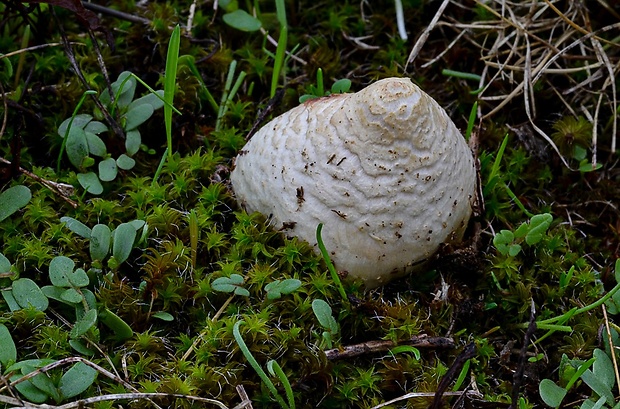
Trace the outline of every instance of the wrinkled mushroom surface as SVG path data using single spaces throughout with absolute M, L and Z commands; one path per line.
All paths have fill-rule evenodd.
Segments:
M 296 236 L 316 246 L 316 229 L 319 222 L 324 224 L 322 237 L 337 269 L 364 280 L 367 288 L 373 288 L 413 271 L 437 251 L 441 243 L 460 241 L 471 213 L 476 181 L 474 162 L 471 152 L 461 134 L 442 108 L 408 79 L 389 78 L 377 82 L 354 94 L 341 94 L 308 101 L 269 122 L 254 135 L 237 157 L 230 179 L 238 201 L 249 212 L 258 211 L 268 217 L 275 229 L 282 229 L 288 236 Z

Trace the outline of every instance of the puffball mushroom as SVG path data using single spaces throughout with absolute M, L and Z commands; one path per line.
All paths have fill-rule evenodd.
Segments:
M 336 268 L 364 281 L 367 288 L 379 287 L 392 279 L 415 271 L 436 252 L 441 244 L 461 240 L 471 213 L 475 194 L 476 176 L 473 156 L 463 137 L 443 109 L 428 95 L 408 79 L 388 78 L 377 82 L 356 93 L 335 95 L 309 100 L 274 119 L 259 130 L 239 153 L 230 177 L 238 202 L 249 212 L 258 211 L 268 217 L 274 228 L 313 244 L 316 248 L 316 230 L 319 223 L 323 223 L 322 238 Z

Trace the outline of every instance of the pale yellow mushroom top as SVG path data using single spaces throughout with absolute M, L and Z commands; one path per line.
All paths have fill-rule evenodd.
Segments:
M 298 237 L 316 246 L 315 232 L 318 224 L 323 223 L 323 240 L 338 270 L 347 271 L 351 276 L 363 279 L 369 289 L 413 271 L 434 253 L 442 243 L 457 241 L 461 238 L 471 213 L 476 180 L 473 156 L 461 134 L 442 108 L 430 97 L 408 79 L 388 78 L 377 82 L 354 94 L 342 94 L 308 101 L 269 122 L 254 135 L 237 157 L 231 180 L 238 202 L 250 212 L 258 211 L 268 217 L 275 229 L 283 229 L 286 235 Z

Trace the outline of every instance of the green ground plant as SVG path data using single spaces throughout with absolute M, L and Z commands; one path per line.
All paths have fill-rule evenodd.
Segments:
M 40 403 L 78 407 L 234 407 L 250 403 L 255 408 L 431 407 L 437 390 L 449 391 L 435 407 L 472 406 L 531 408 L 575 404 L 586 409 L 616 407 L 617 316 L 620 309 L 617 208 L 620 198 L 613 140 L 617 112 L 611 87 L 617 53 L 614 11 L 595 1 L 576 12 L 555 1 L 560 16 L 547 2 L 450 4 L 439 14 L 433 1 L 399 1 L 379 0 L 371 4 L 269 1 L 204 3 L 187 1 L 136 3 L 113 0 L 92 15 L 73 2 L 73 8 L 10 0 L 0 3 L 0 247 L 0 405 L 19 407 Z M 409 76 L 443 106 L 478 154 L 482 203 L 469 226 L 462 248 L 444 248 L 426 270 L 367 293 L 334 266 L 321 239 L 321 226 L 317 226 L 317 248 L 272 229 L 267 215 L 245 213 L 236 201 L 227 177 L 252 130 L 308 98 L 358 90 L 374 80 L 392 76 Z M 118 125 L 111 123 L 91 90 Z M 351 349 L 364 352 L 352 357 L 341 354 Z
M 77 177 L 82 187 L 91 194 L 98 195 L 104 191 L 101 182 L 111 182 L 117 177 L 119 170 L 131 170 L 135 165 L 135 161 L 132 157 L 141 149 L 148 149 L 142 143 L 142 137 L 140 132 L 137 128 L 151 117 L 155 110 L 164 106 L 165 91 L 154 92 L 134 100 L 134 96 L 138 82 L 130 72 L 123 72 L 111 86 L 114 98 L 105 90 L 100 98 L 103 105 L 114 115 L 118 115 L 120 122 L 125 133 L 125 153 L 121 154 L 115 159 L 109 154 L 105 143 L 99 135 L 110 130 L 101 120 L 103 116 L 95 110 L 94 115 L 84 114 L 75 114 L 61 123 L 58 129 L 58 133 L 63 139 L 61 154 L 65 150 L 72 165 L 82 171 Z M 99 172 L 87 171 L 96 164 Z M 93 155 L 102 159 L 98 163 L 94 160 Z

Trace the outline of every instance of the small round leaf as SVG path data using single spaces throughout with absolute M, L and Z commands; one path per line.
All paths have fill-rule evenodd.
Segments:
M 76 264 L 70 258 L 63 256 L 56 256 L 50 263 L 49 268 L 49 272 L 50 280 L 54 286 L 63 287 L 71 287 L 68 276 L 73 273 L 73 270 Z
M 567 393 L 567 390 L 557 385 L 549 379 L 543 379 L 539 385 L 539 392 L 541 397 L 545 404 L 552 407 L 559 407 Z
M 17 358 L 17 353 L 15 344 L 8 329 L 4 324 L 0 324 L 0 345 L 3 345 L 0 348 L 0 362 L 4 368 L 9 365 L 9 363 L 15 362 Z
M 100 137 L 93 133 L 89 132 L 85 132 L 85 134 L 90 154 L 100 157 L 104 157 L 107 152 L 107 149 L 104 143 Z
M 112 158 L 107 158 L 99 163 L 98 167 L 99 171 L 99 179 L 102 181 L 111 181 L 115 179 L 117 175 L 117 168 L 116 161 Z
M 113 247 L 112 253 L 114 257 L 119 264 L 127 260 L 133 247 L 136 234 L 136 230 L 131 223 L 123 223 L 116 228 L 114 232 Z
M 90 238 L 90 255 L 93 260 L 103 260 L 107 255 L 109 251 L 111 240 L 111 232 L 108 226 L 102 224 L 98 224 L 93 227 L 92 232 Z
M 106 125 L 99 121 L 90 121 L 84 128 L 85 132 L 95 134 L 99 134 L 108 130 L 108 128 Z
M 76 128 L 83 129 L 89 124 L 93 117 L 88 114 L 79 114 L 73 117 L 73 122 L 71 122 L 71 117 L 64 120 L 61 124 L 58 129 L 58 133 L 63 139 L 64 137 L 70 122 L 71 124 L 71 129 Z
M 66 152 L 68 157 L 70 161 L 76 168 L 81 168 L 83 161 L 89 154 L 88 144 L 85 131 L 83 129 L 73 126 L 72 127 L 69 132 L 66 143 Z
M 31 306 L 40 311 L 45 311 L 49 304 L 48 298 L 43 293 L 37 284 L 29 278 L 21 278 L 13 282 L 12 287 L 12 292 L 15 299 L 22 308 L 27 308 Z
M 8 273 L 10 272 L 11 264 L 9 260 L 1 253 L 0 254 L 0 273 Z
M 91 235 L 91 229 L 79 221 L 75 219 L 70 217 L 65 216 L 61 217 L 60 221 L 65 223 L 65 226 L 75 233 L 79 235 L 84 238 L 89 238 Z
M 81 186 L 85 189 L 90 193 L 94 195 L 100 195 L 103 191 L 103 187 L 100 182 L 98 176 L 93 172 L 86 173 L 81 173 L 77 174 L 77 178 Z
M 141 137 L 139 130 L 135 129 L 127 132 L 126 135 L 125 146 L 128 156 L 132 156 L 136 154 L 139 150 L 142 142 Z
M 28 204 L 32 196 L 29 188 L 22 185 L 14 186 L 0 193 L 0 221 L 5 219 L 20 209 Z
M 155 94 L 150 92 L 144 96 L 135 100 L 130 104 L 129 109 L 130 110 L 137 106 L 145 104 L 151 105 L 154 110 L 161 108 L 164 104 L 163 100 L 164 92 L 163 90 L 158 90 Z
M 256 31 L 260 29 L 262 25 L 260 21 L 245 11 L 240 9 L 238 9 L 230 13 L 223 15 L 223 19 L 226 24 L 232 27 L 241 31 L 249 32 Z
M 143 105 L 138 105 L 129 110 L 125 115 L 126 122 L 125 123 L 125 130 L 129 131 L 133 130 L 143 123 L 151 117 L 153 113 L 153 107 L 149 104 L 141 104 Z
M 124 170 L 128 170 L 132 169 L 135 165 L 135 160 L 128 156 L 124 154 L 121 154 L 117 160 L 117 166 L 122 169 Z
M 82 297 L 77 290 L 73 289 L 74 288 L 69 288 L 61 293 L 60 297 L 62 300 L 72 304 L 77 304 L 81 302 L 82 301 Z
M 171 314 L 166 312 L 161 311 L 153 314 L 153 317 L 156 318 L 161 319 L 159 320 L 170 322 L 174 320 L 174 318 Z
M 66 399 L 76 396 L 83 392 L 91 386 L 97 377 L 97 371 L 94 369 L 81 362 L 78 362 L 63 375 L 59 383 L 59 389 L 63 398 Z
M 97 309 L 91 309 L 86 312 L 82 318 L 77 321 L 74 326 L 70 333 L 71 338 L 77 338 L 82 335 L 86 333 L 90 328 L 94 326 L 97 321 Z
M 15 384 L 15 388 L 29 401 L 33 403 L 44 403 L 48 399 L 48 395 L 33 385 L 30 380 L 26 380 L 26 381 Z M 15 381 L 22 377 L 19 375 L 15 375 L 10 378 L 11 381 Z

